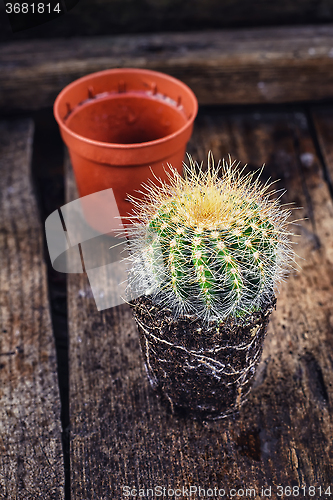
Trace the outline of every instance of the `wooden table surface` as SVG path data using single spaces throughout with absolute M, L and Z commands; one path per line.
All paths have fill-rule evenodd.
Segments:
M 253 390 L 238 417 L 202 423 L 171 412 L 149 387 L 139 347 L 138 333 L 129 307 L 125 304 L 98 313 L 86 274 L 68 274 L 67 283 L 68 330 L 69 336 L 70 497 L 67 477 L 66 500 L 114 500 L 128 498 L 126 486 L 153 498 L 147 488 L 165 487 L 165 498 L 203 498 L 203 489 L 214 498 L 225 489 L 225 498 L 265 498 L 271 486 L 271 498 L 330 498 L 328 487 L 333 492 L 333 190 L 333 106 L 292 105 L 287 107 L 235 108 L 212 107 L 200 109 L 188 150 L 196 160 L 205 160 L 210 148 L 216 159 L 229 155 L 256 170 L 265 162 L 262 178 L 280 179 L 275 187 L 288 189 L 281 200 L 295 203 L 295 218 L 304 218 L 295 228 L 298 259 L 301 269 L 281 285 L 276 308 L 272 316 Z M 0 499 L 65 499 L 65 469 L 57 369 L 57 357 L 52 327 L 46 268 L 47 253 L 43 252 L 44 221 L 39 212 L 30 171 L 34 143 L 32 118 L 17 118 L 0 121 L 1 202 L 0 256 Z M 77 196 L 71 168 L 67 159 L 65 169 L 66 203 Z M 168 495 L 168 488 L 184 490 L 183 496 Z M 295 488 L 293 497 L 288 487 Z

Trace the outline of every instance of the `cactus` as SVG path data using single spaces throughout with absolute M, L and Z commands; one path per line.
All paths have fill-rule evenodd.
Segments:
M 206 172 L 189 157 L 189 165 L 184 164 L 184 178 L 169 165 L 169 182 L 157 184 L 151 181 L 145 185 L 146 192 L 143 201 L 131 196 L 135 214 L 130 217 L 132 223 L 131 236 L 131 269 L 129 289 L 138 294 L 150 294 L 155 302 L 170 308 L 176 316 L 193 312 L 205 320 L 224 320 L 229 316 L 239 318 L 259 309 L 276 290 L 278 284 L 292 267 L 294 256 L 287 229 L 290 210 L 281 207 L 278 199 L 271 199 L 270 183 L 263 184 L 259 182 L 260 172 L 243 175 L 243 170 L 234 162 L 220 162 L 215 168 L 213 157 L 209 152 Z

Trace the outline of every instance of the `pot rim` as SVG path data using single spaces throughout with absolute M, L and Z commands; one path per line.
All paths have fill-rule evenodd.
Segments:
M 53 108 L 54 116 L 61 130 L 75 139 L 90 145 L 101 148 L 123 150 L 130 150 L 141 149 L 156 145 L 163 144 L 180 135 L 192 126 L 198 112 L 198 101 L 193 91 L 183 82 L 165 73 L 151 70 L 136 68 L 113 68 L 88 74 L 72 82 L 61 90 L 55 101 Z M 171 134 L 155 140 L 146 142 L 125 144 L 117 143 L 111 143 L 93 140 L 76 133 L 71 130 L 60 116 L 59 109 L 60 103 L 68 91 L 74 88 L 81 83 L 88 82 L 93 78 L 105 75 L 112 73 L 117 73 L 122 74 L 136 73 L 154 77 L 155 76 L 168 80 L 184 90 L 191 99 L 192 103 L 192 109 L 191 116 L 183 126 Z M 140 91 L 133 91 L 133 93 L 140 93 Z

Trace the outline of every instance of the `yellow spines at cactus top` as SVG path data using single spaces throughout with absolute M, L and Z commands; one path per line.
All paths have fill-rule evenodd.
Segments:
M 169 165 L 169 184 L 150 180 L 144 187 L 145 191 L 143 200 L 130 197 L 134 208 L 129 231 L 132 251 L 130 257 L 131 267 L 129 288 L 137 294 L 150 294 L 155 302 L 171 308 L 177 316 L 188 313 L 194 313 L 206 320 L 225 320 L 228 316 L 241 317 L 258 309 L 274 292 L 278 284 L 293 266 L 294 254 L 289 238 L 290 210 L 282 207 L 278 199 L 272 199 L 271 182 L 263 184 L 259 180 L 261 171 L 247 174 L 234 162 L 220 161 L 215 168 L 211 152 L 208 157 L 208 167 L 206 171 L 189 157 L 189 164 L 184 164 L 184 178 Z

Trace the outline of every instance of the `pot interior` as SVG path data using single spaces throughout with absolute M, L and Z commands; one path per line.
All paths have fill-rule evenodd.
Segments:
M 174 101 L 155 97 L 142 93 L 129 93 L 110 95 L 89 100 L 79 105 L 71 112 L 66 121 L 66 125 L 75 133 L 85 138 L 105 143 L 122 144 L 132 144 L 148 142 L 160 139 L 176 132 L 186 124 L 187 118 L 182 107 L 177 105 Z

